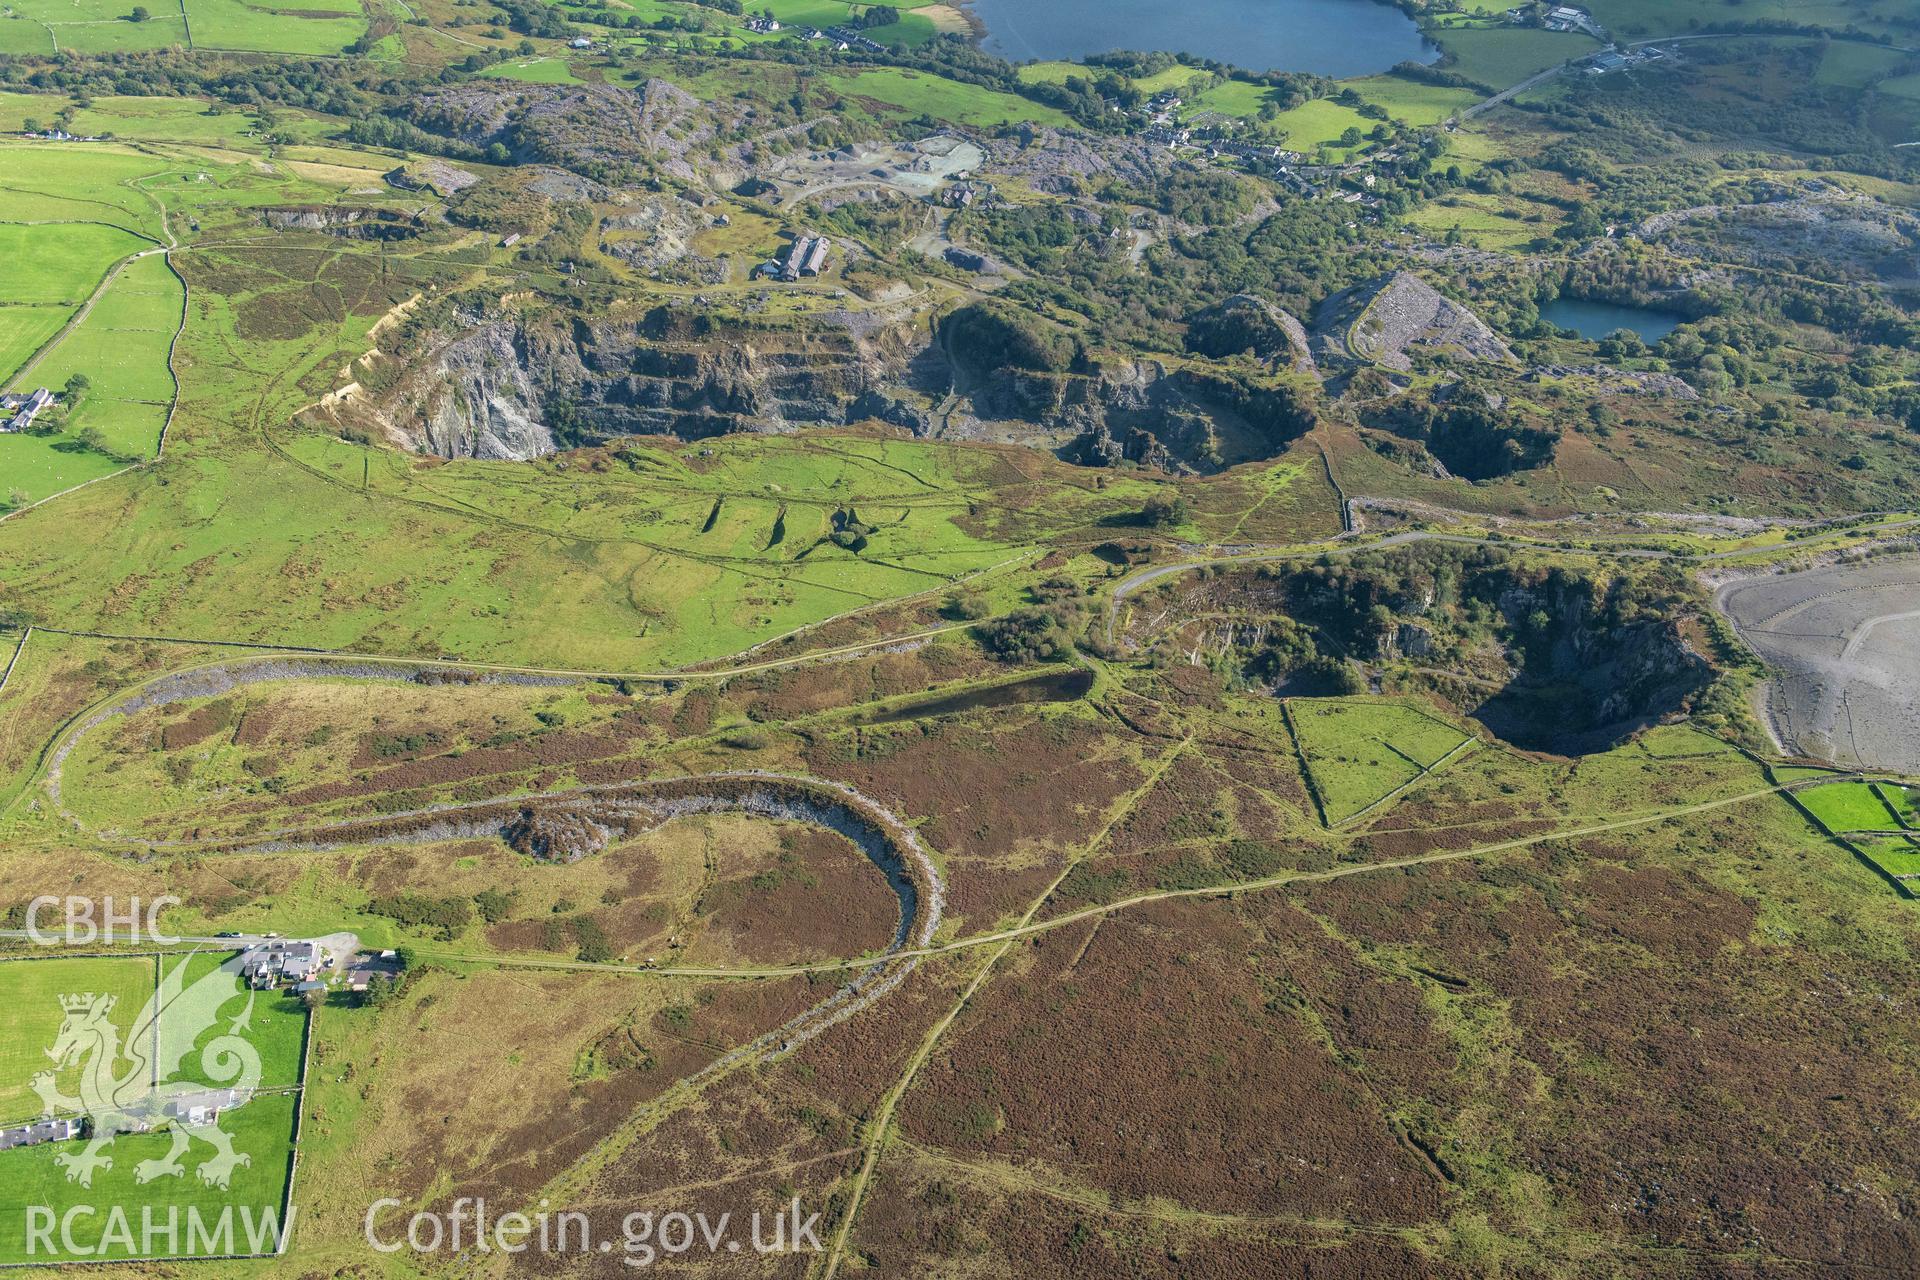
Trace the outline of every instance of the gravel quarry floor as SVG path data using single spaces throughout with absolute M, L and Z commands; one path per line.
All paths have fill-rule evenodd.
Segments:
M 1776 670 L 1763 703 L 1777 740 L 1789 751 L 1846 765 L 1910 772 L 1920 771 L 1920 558 L 1904 557 L 1851 565 L 1839 565 L 1727 583 L 1716 592 L 1716 603 L 1744 637 Z

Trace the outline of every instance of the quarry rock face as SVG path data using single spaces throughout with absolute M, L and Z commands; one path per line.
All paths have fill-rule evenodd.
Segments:
M 263 209 L 261 215 L 264 224 L 277 230 L 318 231 L 350 239 L 381 240 L 400 240 L 418 235 L 423 227 L 419 219 L 396 210 L 335 206 L 307 205 Z
M 999 440 L 1046 447 L 1085 465 L 1137 464 L 1196 475 L 1275 456 L 1317 422 L 1317 380 L 1275 379 L 1271 373 L 1333 373 L 1365 361 L 1411 370 L 1415 352 L 1445 353 L 1461 359 L 1510 362 L 1513 353 L 1478 317 L 1408 273 L 1330 299 L 1312 338 L 1292 315 L 1248 295 L 1235 295 L 1192 318 L 1199 345 L 1252 353 L 1270 365 L 1265 374 L 1057 352 L 1023 366 L 974 332 L 938 324 L 931 336 L 910 310 L 887 316 L 849 311 L 836 324 L 797 326 L 772 317 L 722 317 L 691 308 L 622 309 L 587 318 L 563 308 L 467 315 L 393 355 L 402 372 L 380 390 L 331 405 L 334 416 L 363 423 L 405 449 L 448 458 L 527 459 L 628 435 L 670 434 L 682 439 L 880 421 L 926 437 Z M 666 267 L 692 260 L 683 250 L 700 214 L 685 202 L 653 199 L 604 219 L 598 232 L 610 249 Z
M 415 451 L 450 458 L 467 457 L 496 460 L 523 460 L 554 452 L 553 434 L 539 419 L 537 396 L 510 327 L 492 324 L 443 349 L 420 379 L 415 414 L 396 420 L 396 425 L 410 421 L 414 429 L 399 428 L 400 441 Z
M 1064 456 L 1088 466 L 1134 462 L 1167 470 L 1206 473 L 1247 460 L 1275 456 L 1314 425 L 1309 403 L 1288 389 L 1259 386 L 1188 369 L 1171 370 L 1157 360 L 1104 363 L 1090 373 L 1040 372 L 1007 368 L 962 373 L 957 381 L 976 420 L 1002 425 L 1001 436 L 1016 436 L 1023 432 L 1060 443 Z
M 626 435 L 670 434 L 682 439 L 880 421 L 922 436 L 1005 439 L 1056 449 L 1093 466 L 1134 462 L 1176 471 L 1203 472 L 1278 453 L 1313 424 L 1311 406 L 1293 392 L 1149 360 L 1111 362 L 1084 372 L 1038 371 L 952 359 L 909 323 L 793 328 L 656 309 L 584 319 L 564 311 L 467 317 L 391 356 L 401 371 L 384 389 L 334 402 L 327 411 L 414 452 L 448 458 L 529 459 Z M 941 415 L 928 407 L 944 400 L 953 407 Z
M 1418 623 L 1401 622 L 1393 631 L 1382 635 L 1378 647 L 1380 657 L 1384 659 L 1399 657 L 1410 659 L 1424 659 L 1432 656 L 1435 649 L 1433 632 L 1427 627 Z
M 480 319 L 409 360 L 399 379 L 376 398 L 355 399 L 339 408 L 340 416 L 369 418 L 391 441 L 412 451 L 451 458 L 528 459 L 625 435 L 672 434 L 687 440 L 737 432 L 765 432 L 878 418 L 913 429 L 922 424 L 911 406 L 881 393 L 893 365 L 887 333 L 860 339 L 843 330 L 730 329 L 701 324 L 684 330 L 676 318 L 649 315 L 591 321 L 549 317 Z

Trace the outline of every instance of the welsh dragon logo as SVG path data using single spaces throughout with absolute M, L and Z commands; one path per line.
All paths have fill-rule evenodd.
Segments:
M 219 1126 L 218 1113 L 251 1099 L 263 1069 L 257 1049 L 244 1037 L 254 1005 L 250 990 L 244 1007 L 203 1046 L 200 1042 L 220 1025 L 222 1009 L 239 996 L 242 958 L 236 956 L 189 984 L 186 958 L 166 972 L 124 1038 L 111 1018 L 116 998 L 94 993 L 61 996 L 64 1020 L 47 1054 L 55 1066 L 31 1081 L 47 1116 L 84 1114 L 89 1126 L 85 1148 L 54 1157 L 70 1181 L 89 1188 L 96 1172 L 113 1168 L 108 1151 L 118 1134 L 169 1126 L 173 1145 L 163 1157 L 141 1161 L 133 1170 L 138 1184 L 184 1175 L 186 1158 L 196 1140 L 214 1150 L 197 1168 L 199 1181 L 225 1190 L 236 1168 L 251 1165 L 251 1157 L 233 1149 L 232 1137 Z M 77 1098 L 61 1094 L 55 1075 L 79 1067 Z M 180 1078 L 197 1049 L 199 1073 Z

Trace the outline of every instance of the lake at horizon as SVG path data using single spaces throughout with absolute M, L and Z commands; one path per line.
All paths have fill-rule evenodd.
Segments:
M 1010 61 L 1078 59 L 1115 50 L 1176 52 L 1220 61 L 1252 71 L 1302 71 L 1338 78 L 1383 72 L 1402 61 L 1433 62 L 1440 53 L 1405 12 L 1377 0 L 1206 0 L 1198 4 L 1169 4 L 1164 0 L 966 0 L 966 6 L 985 28 L 982 48 Z

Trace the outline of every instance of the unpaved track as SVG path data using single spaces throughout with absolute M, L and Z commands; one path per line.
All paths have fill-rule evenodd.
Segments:
M 879 802 L 847 784 L 807 776 L 760 771 L 731 771 L 437 806 L 384 820 L 389 824 L 412 817 L 425 820 L 418 833 L 362 834 L 365 822 L 279 833 L 245 849 L 267 852 L 328 848 L 337 836 L 354 845 L 382 845 L 499 830 L 499 810 L 551 800 L 606 815 L 643 813 L 655 825 L 716 812 L 732 812 L 820 827 L 849 839 L 886 877 L 901 906 L 895 935 L 874 953 L 838 971 L 849 975 L 833 992 L 784 1023 L 728 1051 L 674 1085 L 675 1098 L 698 1091 L 737 1068 L 784 1056 L 893 992 L 919 966 L 918 954 L 928 952 L 945 910 L 946 890 L 943 875 L 913 827 Z M 525 967 L 655 972 L 651 967 L 532 961 Z M 419 954 L 436 959 L 499 965 L 503 957 L 473 956 L 423 949 Z
M 822 661 L 832 661 L 923 642 L 977 623 L 961 622 L 794 655 L 720 667 L 646 672 L 622 672 L 516 666 L 445 659 L 404 658 L 227 641 L 194 641 L 171 637 L 126 635 L 36 627 L 47 634 L 240 648 L 261 651 L 248 658 L 221 660 L 168 671 L 122 690 L 82 710 L 58 731 L 43 753 L 43 763 L 15 799 L 15 804 L 44 780 L 59 805 L 60 765 L 85 733 L 112 717 L 185 699 L 218 695 L 244 685 L 278 679 L 350 679 L 405 682 L 422 672 L 475 672 L 494 683 L 568 683 L 590 680 L 616 680 L 664 684 L 725 679 Z
M 114 263 L 89 296 L 53 336 L 46 341 L 15 373 L 9 384 L 9 388 L 16 388 L 29 382 L 36 368 L 86 320 L 98 302 L 129 264 L 137 260 L 165 250 L 150 248 L 129 255 Z
M 1369 863 L 1346 864 L 1324 871 L 1292 871 L 1257 880 L 1185 889 L 1158 890 L 980 934 L 970 935 L 932 946 L 903 948 L 886 956 L 887 963 L 951 955 L 978 948 L 1009 943 L 1148 904 L 1179 898 L 1231 898 L 1297 885 L 1306 885 L 1487 857 L 1549 843 L 1577 840 L 1669 822 L 1837 781 L 1871 779 L 1920 786 L 1920 778 L 1855 773 L 1802 779 L 1681 807 L 1652 811 L 1602 822 L 1555 829 L 1495 843 Z M 872 957 L 794 965 L 738 968 L 680 966 L 656 967 L 486 955 L 422 949 L 419 954 L 430 958 L 511 968 L 628 973 L 663 978 L 756 980 L 837 972 L 873 965 Z
M 955 1003 L 926 1034 L 903 1072 L 887 1094 L 869 1124 L 865 1154 L 848 1194 L 848 1207 L 839 1224 L 825 1263 L 825 1280 L 833 1280 L 843 1260 L 870 1182 L 887 1142 L 895 1110 L 949 1028 L 980 990 L 1014 944 L 1015 934 L 1008 937 L 981 964 Z M 1118 804 L 1098 832 L 1076 855 L 1068 858 L 1059 873 L 1033 901 L 1020 918 L 1016 929 L 1028 927 L 1076 865 L 1103 846 L 1114 828 L 1152 790 L 1190 746 L 1190 737 L 1165 754 L 1153 771 Z
M 1909 610 L 1904 612 L 1878 615 L 1862 622 L 1849 641 L 1841 656 L 1843 660 L 1854 660 L 1875 629 L 1883 624 L 1920 620 L 1920 610 Z

